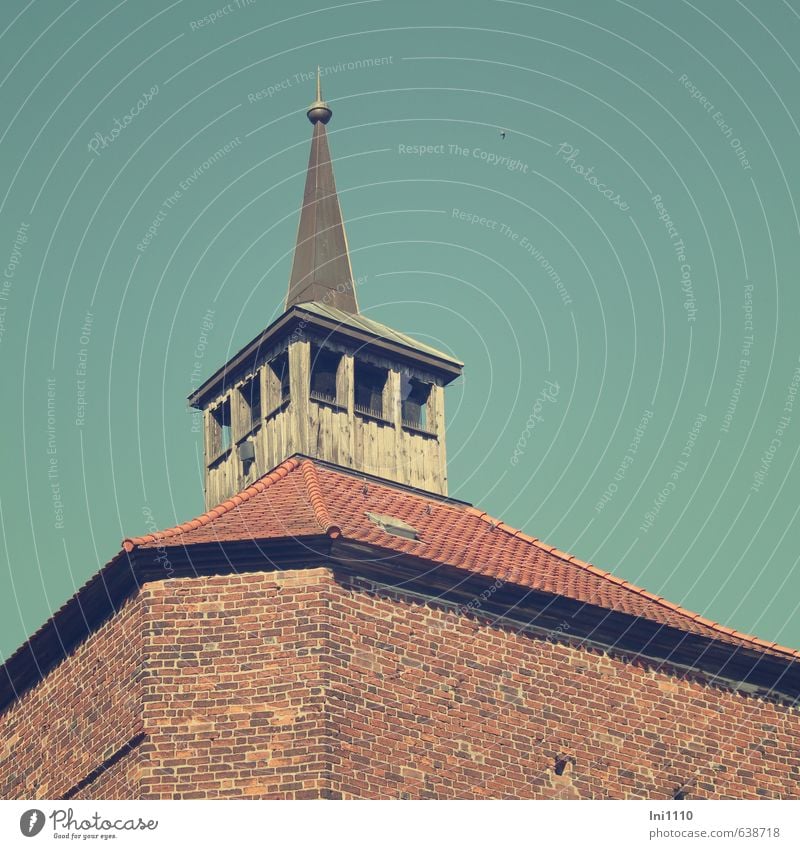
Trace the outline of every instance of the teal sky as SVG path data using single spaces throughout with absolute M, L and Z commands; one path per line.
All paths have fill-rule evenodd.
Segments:
M 121 538 L 186 520 L 202 511 L 202 448 L 184 400 L 193 387 L 282 312 L 312 128 L 303 114 L 313 95 L 311 72 L 322 65 L 324 92 L 334 111 L 329 136 L 363 312 L 461 358 L 466 374 L 447 391 L 450 491 L 527 532 L 729 626 L 789 645 L 800 646 L 798 538 L 800 428 L 799 241 L 800 2 L 562 0 L 552 3 L 367 0 L 323 7 L 318 0 L 213 2 L 7 0 L 0 23 L 0 352 L 3 410 L 0 450 L 0 652 L 5 657 L 118 549 Z

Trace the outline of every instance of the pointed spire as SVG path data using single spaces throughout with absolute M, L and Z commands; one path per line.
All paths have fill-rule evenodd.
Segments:
M 302 208 L 286 306 L 312 301 L 321 302 L 351 313 L 358 313 L 346 236 L 333 173 L 325 126 L 332 116 L 332 111 L 322 97 L 320 71 L 318 67 L 316 85 L 316 99 L 307 110 L 307 116 L 314 126 Z

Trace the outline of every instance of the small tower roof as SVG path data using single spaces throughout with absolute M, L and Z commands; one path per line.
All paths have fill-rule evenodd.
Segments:
M 294 305 L 309 302 L 317 302 L 329 305 L 351 314 L 359 312 L 356 298 L 345 230 L 335 182 L 325 127 L 332 115 L 332 111 L 322 96 L 319 68 L 317 78 L 316 98 L 307 111 L 307 117 L 313 125 L 313 133 L 301 213 L 286 305 L 287 310 Z

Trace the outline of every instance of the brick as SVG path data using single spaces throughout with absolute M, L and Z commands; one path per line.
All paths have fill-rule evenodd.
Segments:
M 391 588 L 369 593 L 328 566 L 271 573 L 184 578 L 151 583 L 0 717 L 0 794 L 4 798 L 158 798 L 667 798 L 689 781 L 688 798 L 797 798 L 800 762 L 798 710 L 780 702 L 733 691 L 701 677 L 619 654 L 549 640 L 509 627 L 477 627 L 473 618 Z M 77 790 L 110 756 L 112 760 L 90 783 Z M 555 764 L 566 758 L 568 765 L 559 776 Z

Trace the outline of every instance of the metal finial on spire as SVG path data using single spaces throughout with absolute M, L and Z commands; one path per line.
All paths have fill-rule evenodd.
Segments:
M 307 116 L 313 125 L 319 122 L 327 124 L 332 115 L 332 111 L 326 102 L 322 99 L 321 84 L 321 75 L 320 68 L 318 65 L 316 84 L 316 100 L 312 103 L 307 112 Z

